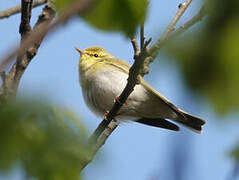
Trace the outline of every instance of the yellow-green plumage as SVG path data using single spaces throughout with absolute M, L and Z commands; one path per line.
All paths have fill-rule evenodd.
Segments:
M 118 59 L 111 55 L 105 49 L 98 47 L 92 47 L 84 50 L 84 51 L 77 49 L 81 54 L 79 66 L 79 77 L 85 102 L 92 111 L 101 117 L 106 111 L 111 109 L 115 98 L 121 93 L 127 82 L 130 65 L 124 61 Z M 179 130 L 178 126 L 164 119 L 169 119 L 178 122 L 191 129 L 197 132 L 201 132 L 201 126 L 206 122 L 203 120 L 193 116 L 177 108 L 164 97 L 150 86 L 150 85 L 142 79 L 141 80 L 140 84 L 136 85 L 134 90 L 129 97 L 126 102 L 120 110 L 119 115 L 115 118 L 120 121 L 131 120 L 145 124 L 173 130 Z

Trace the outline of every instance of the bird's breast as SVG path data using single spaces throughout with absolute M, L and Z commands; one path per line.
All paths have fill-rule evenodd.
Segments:
M 112 67 L 106 67 L 94 73 L 92 73 L 89 71 L 84 72 L 83 76 L 81 78 L 81 85 L 84 98 L 87 105 L 96 115 L 103 116 L 103 114 L 111 109 L 114 103 L 115 98 L 121 94 L 127 83 L 128 74 L 116 68 Z M 140 117 L 145 117 L 152 116 L 152 111 L 157 111 L 157 109 L 154 105 L 150 106 L 152 100 L 150 94 L 146 88 L 140 84 L 135 86 L 133 93 L 131 93 L 126 102 L 120 110 L 118 114 L 117 119 L 124 120 L 134 120 Z
M 115 98 L 120 95 L 120 94 L 124 88 L 127 82 L 128 75 L 126 73 L 110 68 L 106 68 L 93 72 L 95 73 L 90 72 L 93 70 L 90 70 L 80 74 L 80 81 L 84 98 L 85 101 L 87 105 L 92 111 L 98 115 L 102 116 L 107 110 L 110 110 L 113 105 L 114 101 Z

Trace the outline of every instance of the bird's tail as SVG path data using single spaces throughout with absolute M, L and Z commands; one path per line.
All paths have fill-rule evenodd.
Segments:
M 201 133 L 202 127 L 206 122 L 206 121 L 202 119 L 195 116 L 189 114 L 181 110 L 180 109 L 180 113 L 183 115 L 179 117 L 174 120 L 179 123 L 193 131 L 199 133 Z

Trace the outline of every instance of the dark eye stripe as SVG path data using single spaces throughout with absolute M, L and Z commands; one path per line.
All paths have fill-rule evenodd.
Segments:
M 94 54 L 94 57 L 98 57 L 98 54 Z

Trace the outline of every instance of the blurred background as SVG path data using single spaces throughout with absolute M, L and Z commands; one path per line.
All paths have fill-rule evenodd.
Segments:
M 174 132 L 134 123 L 121 124 L 108 139 L 106 143 L 100 150 L 93 161 L 83 170 L 82 179 L 89 180 L 120 180 L 124 179 L 151 180 L 210 180 L 214 179 L 221 180 L 228 180 L 239 179 L 239 169 L 237 164 L 239 135 L 238 120 L 239 94 L 239 45 L 238 1 L 226 2 L 221 0 L 207 9 L 211 16 L 205 18 L 191 28 L 187 32 L 170 43 L 161 50 L 158 57 L 150 66 L 150 73 L 145 76 L 145 80 L 177 106 L 186 111 L 204 119 L 208 122 L 203 128 L 202 134 L 196 134 L 182 127 L 180 132 Z M 75 51 L 74 46 L 82 49 L 92 46 L 99 46 L 103 47 L 116 57 L 125 60 L 131 64 L 133 63 L 133 51 L 130 41 L 123 33 L 98 30 L 79 18 L 75 17 L 45 38 L 35 57 L 27 69 L 21 81 L 18 97 L 24 97 L 41 99 L 41 102 L 48 102 L 52 105 L 65 109 L 69 109 L 75 113 L 76 119 L 84 124 L 87 134 L 91 134 L 100 122 L 101 118 L 96 117 L 89 111 L 84 102 L 78 80 L 78 66 L 79 54 Z M 145 26 L 146 37 L 153 37 L 153 44 L 160 36 L 177 11 L 180 0 L 165 1 L 150 0 Z M 0 20 L 0 55 L 4 55 L 20 41 L 18 30 L 20 19 L 20 14 Z M 21 180 L 26 179 L 26 173 L 20 162 L 16 161 L 12 166 L 0 169 L 0 180 Z M 184 23 L 199 11 L 204 2 L 197 0 L 192 2 L 178 23 L 177 27 Z M 9 1 L 0 1 L 0 11 L 17 5 L 21 2 L 15 0 Z M 33 9 L 31 23 L 35 23 L 41 11 L 43 6 Z M 0 150 L 4 146 L 0 145 Z

